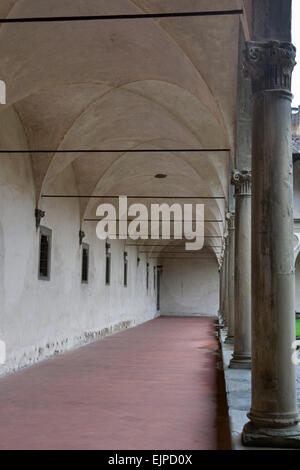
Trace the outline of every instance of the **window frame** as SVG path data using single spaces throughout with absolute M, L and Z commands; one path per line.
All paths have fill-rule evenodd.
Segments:
M 111 244 L 107 243 L 105 245 L 105 284 L 106 286 L 110 286 L 111 280 Z
M 124 258 L 124 267 L 123 282 L 123 286 L 126 287 L 128 286 L 128 252 L 124 252 L 123 256 Z
M 82 243 L 82 247 L 81 266 L 81 283 L 84 284 L 88 284 L 89 282 L 89 261 L 90 249 L 89 244 L 85 243 Z M 85 250 L 87 253 L 87 265 L 86 269 L 87 279 L 83 279 L 83 259 Z
M 40 226 L 39 231 L 39 243 L 38 264 L 38 280 L 49 281 L 50 281 L 51 277 L 51 265 L 52 243 L 52 229 L 50 229 L 44 226 Z M 48 238 L 47 265 L 47 274 L 45 277 L 41 272 L 41 248 L 42 236 L 46 236 Z
M 148 292 L 149 289 L 149 262 L 147 262 L 146 265 L 146 288 Z

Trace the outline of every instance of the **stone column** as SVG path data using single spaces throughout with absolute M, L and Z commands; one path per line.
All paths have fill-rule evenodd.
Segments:
M 228 234 L 227 231 L 224 235 L 224 241 L 223 239 L 224 246 L 223 251 L 224 249 L 223 260 L 223 287 L 222 300 L 223 306 L 222 310 L 224 323 L 227 328 L 228 326 L 228 259 L 227 255 L 228 243 Z
M 290 42 L 281 42 L 272 40 L 250 42 L 246 43 L 245 60 L 245 67 L 252 80 L 253 101 L 252 170 L 252 405 L 249 415 L 250 421 L 243 429 L 243 443 L 249 446 L 300 447 L 300 431 L 298 425 L 298 412 L 296 404 L 296 386 L 295 367 L 292 362 L 292 344 L 295 339 L 294 276 L 293 239 L 293 198 L 291 132 L 291 77 L 295 62 L 295 49 Z M 275 38 L 277 21 L 279 34 L 283 34 L 290 18 L 290 2 L 276 0 L 272 2 L 255 2 L 258 8 L 267 5 L 270 10 L 266 14 L 266 20 L 274 18 L 274 28 L 260 28 L 265 35 L 270 30 Z M 275 8 L 282 5 L 281 16 Z
M 228 253 L 227 257 L 228 267 L 228 321 L 228 328 L 227 337 L 225 341 L 228 344 L 233 344 L 234 340 L 234 269 L 235 247 L 235 215 L 234 211 L 232 211 L 227 213 L 226 217 L 228 222 Z
M 220 258 L 219 277 L 219 315 L 222 326 L 224 326 L 225 322 L 224 313 L 224 252 L 223 254 Z
M 232 177 L 232 183 L 235 187 L 235 196 L 236 200 L 235 211 L 235 268 L 234 283 L 235 287 L 234 291 L 235 297 L 234 311 L 235 315 L 234 352 L 230 364 L 230 368 L 251 369 L 251 172 L 234 170 Z
M 222 315 L 224 324 L 226 327 L 227 318 L 225 308 L 226 302 L 225 298 L 226 294 L 226 262 L 225 251 L 223 255 L 222 274 Z
M 223 317 L 222 310 L 222 261 L 220 258 L 219 271 L 218 269 L 219 275 L 219 317 L 222 322 Z
M 228 231 L 226 231 L 224 237 L 224 285 L 223 292 L 224 312 L 224 320 L 226 328 L 228 328 Z

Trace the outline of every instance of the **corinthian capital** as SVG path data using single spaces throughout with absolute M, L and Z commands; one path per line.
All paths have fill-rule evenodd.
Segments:
M 235 186 L 235 195 L 238 196 L 245 196 L 250 197 L 251 195 L 251 171 L 245 171 L 233 170 L 232 175 L 231 184 Z
M 260 91 L 279 89 L 287 91 L 291 91 L 291 80 L 292 72 L 296 63 L 296 48 L 290 43 L 275 41 L 263 42 L 247 41 L 244 53 L 244 68 L 246 75 L 252 78 L 253 93 Z

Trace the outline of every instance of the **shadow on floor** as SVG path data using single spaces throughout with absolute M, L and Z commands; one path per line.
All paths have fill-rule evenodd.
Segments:
M 216 411 L 216 421 L 217 443 L 217 450 L 232 450 L 231 436 L 230 429 L 230 424 L 228 411 L 228 407 L 226 395 L 225 380 L 220 341 L 218 341 L 218 348 L 216 356 L 216 400 L 217 404 Z M 216 326 L 217 330 L 219 327 L 217 324 Z

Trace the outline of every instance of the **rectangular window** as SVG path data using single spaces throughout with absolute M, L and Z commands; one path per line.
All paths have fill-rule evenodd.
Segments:
M 81 282 L 84 283 L 88 283 L 89 273 L 89 245 L 85 243 L 83 243 L 82 246 L 82 263 L 81 278 Z
M 127 287 L 128 275 L 128 253 L 126 252 L 124 252 L 124 287 Z
M 148 291 L 149 285 L 149 263 L 147 263 L 146 268 L 146 287 Z
M 106 244 L 106 252 L 105 277 L 105 283 L 106 285 L 110 285 L 111 269 L 111 253 L 110 248 L 111 250 L 111 245 L 107 243 Z
M 156 285 L 156 267 L 153 267 L 153 288 L 155 291 Z
M 38 278 L 41 280 L 50 280 L 51 256 L 52 230 L 42 226 L 40 226 L 40 231 L 39 254 L 39 269 Z

